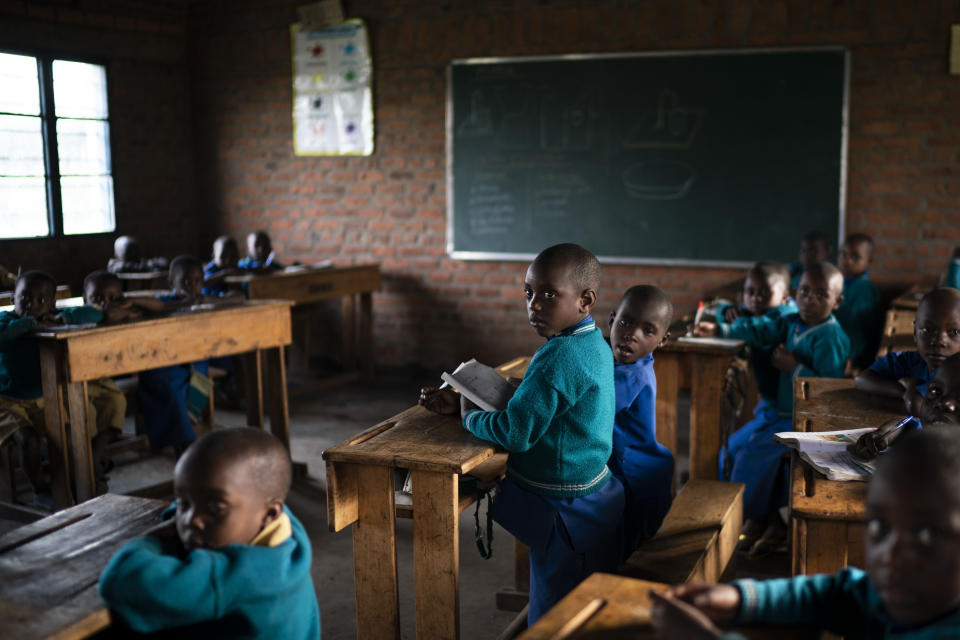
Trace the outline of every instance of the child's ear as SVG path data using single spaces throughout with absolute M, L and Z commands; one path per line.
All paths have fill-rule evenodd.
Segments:
M 585 314 L 590 312 L 590 311 L 597 301 L 597 294 L 595 290 L 591 289 L 585 289 L 581 294 L 579 299 L 580 307 L 580 311 Z
M 266 506 L 261 524 L 261 530 L 279 518 L 283 511 L 284 504 L 282 500 L 271 500 Z
M 834 310 L 838 309 L 839 307 L 842 303 L 844 298 L 842 292 L 838 297 L 833 309 Z
M 664 333 L 664 334 L 662 338 L 657 345 L 657 348 L 663 347 L 669 339 L 671 334 L 669 330 Z

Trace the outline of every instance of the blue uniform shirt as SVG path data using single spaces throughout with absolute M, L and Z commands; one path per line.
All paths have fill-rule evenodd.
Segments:
M 892 352 L 879 359 L 870 366 L 869 370 L 873 371 L 885 378 L 892 380 L 898 380 L 904 377 L 912 377 L 921 381 L 916 390 L 924 397 L 929 383 L 934 377 L 936 370 L 931 370 L 918 351 L 910 351 Z
M 871 358 L 875 352 L 875 344 L 878 333 L 878 292 L 869 278 L 869 271 L 859 276 L 845 279 L 841 304 L 835 312 L 835 316 L 850 340 L 850 357 L 855 363 L 861 362 L 864 357 Z

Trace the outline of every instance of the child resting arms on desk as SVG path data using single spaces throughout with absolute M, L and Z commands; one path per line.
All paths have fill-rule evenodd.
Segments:
M 722 633 L 715 623 L 812 626 L 855 640 L 882 638 L 917 640 L 960 637 L 960 474 L 960 441 L 951 432 L 929 430 L 905 433 L 880 461 L 867 490 L 865 548 L 866 571 L 848 566 L 835 575 L 802 576 L 762 581 L 738 580 L 726 585 L 685 585 L 672 588 L 662 596 L 653 595 L 653 621 L 661 637 L 668 640 L 743 639 L 741 633 Z
M 163 515 L 170 520 L 151 535 L 129 542 L 113 556 L 100 577 L 100 594 L 120 624 L 140 634 L 168 630 L 181 637 L 317 640 L 320 635 L 320 617 L 311 576 L 311 545 L 304 528 L 284 504 L 293 477 L 288 450 L 275 437 L 259 429 L 244 427 L 214 431 L 194 443 L 179 460 L 174 471 L 175 503 Z

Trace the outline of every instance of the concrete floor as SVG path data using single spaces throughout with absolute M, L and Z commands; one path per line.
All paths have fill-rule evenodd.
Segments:
M 311 538 L 314 553 L 313 576 L 322 617 L 324 640 L 352 639 L 356 637 L 356 611 L 354 595 L 352 534 L 350 528 L 335 534 L 327 528 L 323 450 L 405 409 L 415 402 L 420 386 L 436 383 L 433 379 L 415 375 L 382 379 L 372 384 L 354 384 L 319 392 L 292 397 L 290 402 L 291 442 L 294 461 L 307 464 L 308 477 L 296 482 L 288 499 L 290 508 L 304 524 Z M 512 583 L 513 538 L 495 524 L 493 557 L 488 560 L 481 559 L 474 541 L 474 510 L 471 506 L 460 517 L 460 569 L 461 637 L 465 640 L 494 639 L 513 619 L 515 614 L 496 610 L 494 593 Z M 126 454 L 110 475 L 110 491 L 121 493 L 170 479 L 174 463 L 173 456 Z M 401 595 L 400 610 L 403 638 L 415 639 L 412 555 L 412 521 L 400 518 L 397 523 L 398 569 Z M 738 562 L 737 577 L 786 575 L 789 567 L 786 554 L 776 554 L 762 561 Z M 245 414 L 218 407 L 215 420 L 218 426 L 245 426 Z M 678 431 L 680 452 L 687 450 L 686 404 L 680 407 Z M 688 465 L 687 457 L 681 453 L 677 466 L 681 478 Z M 132 432 L 132 419 L 127 427 Z

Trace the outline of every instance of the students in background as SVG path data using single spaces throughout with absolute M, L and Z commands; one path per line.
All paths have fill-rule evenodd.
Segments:
M 284 504 L 293 477 L 289 455 L 280 440 L 260 429 L 238 428 L 215 431 L 201 438 L 180 458 L 174 471 L 175 503 L 164 514 L 168 523 L 145 537 L 128 542 L 114 555 L 100 577 L 99 592 L 121 628 L 143 633 L 167 631 L 178 637 L 238 638 L 316 640 L 320 637 L 320 617 L 311 575 L 311 545 L 305 529 Z
M 832 244 L 827 235 L 819 231 L 810 231 L 802 238 L 797 261 L 790 265 L 791 284 L 790 285 L 791 291 L 795 291 L 799 284 L 800 276 L 808 266 L 828 261 L 832 250 Z
M 102 269 L 88 274 L 84 280 L 83 287 L 84 303 L 102 310 L 109 305 L 115 312 L 114 320 L 119 321 L 136 319 L 142 317 L 144 313 L 161 313 L 168 310 L 167 305 L 154 298 L 142 296 L 124 297 L 122 281 L 116 274 Z
M 669 339 L 669 328 L 674 309 L 668 296 L 655 286 L 641 285 L 627 289 L 615 311 L 609 316 L 610 344 L 613 352 L 616 401 L 613 435 L 613 451 L 609 463 L 610 470 L 624 484 L 625 506 L 623 515 L 624 551 L 621 561 L 625 561 L 641 542 L 654 536 L 671 505 L 674 462 L 672 453 L 656 440 L 656 380 L 653 351 Z
M 508 451 L 507 472 L 493 506 L 493 518 L 530 549 L 530 594 L 528 620 L 530 625 L 593 571 L 616 571 L 622 550 L 619 527 L 624 507 L 623 485 L 609 470 L 616 399 L 613 360 L 610 349 L 589 313 L 596 302 L 601 273 L 599 262 L 589 251 L 575 244 L 559 244 L 542 251 L 527 270 L 524 286 L 530 326 L 548 341 L 535 354 L 505 411 L 482 412 L 461 396 L 461 411 L 464 427 L 478 437 L 499 444 Z M 455 411 L 449 391 L 426 388 L 421 391 L 421 404 L 442 414 Z
M 243 270 L 259 273 L 268 273 L 283 269 L 282 265 L 276 260 L 269 235 L 264 231 L 256 231 L 247 235 L 247 243 L 248 256 L 238 261 L 238 267 Z
M 243 272 L 238 268 L 239 252 L 237 242 L 230 236 L 222 235 L 215 240 L 212 247 L 213 251 L 212 260 L 204 268 L 204 282 L 203 293 L 207 295 L 223 295 L 229 292 L 229 287 L 223 278 Z
M 126 235 L 116 238 L 114 245 L 114 257 L 108 260 L 107 270 L 114 273 L 165 271 L 169 265 L 167 259 L 162 257 L 143 259 L 140 245 L 134 237 Z
M 892 352 L 875 362 L 855 378 L 856 388 L 872 393 L 902 398 L 908 415 L 918 416 L 922 399 L 939 366 L 950 356 L 960 352 L 960 290 L 949 288 L 940 288 L 927 293 L 919 302 L 914 327 L 915 351 Z
M 750 347 L 772 350 L 771 363 L 779 371 L 776 404 L 761 403 L 754 418 L 731 436 L 720 456 L 722 478 L 745 484 L 744 509 L 745 526 L 740 544 L 750 547 L 750 556 L 763 555 L 783 543 L 786 531 L 778 510 L 787 504 L 787 470 L 783 455 L 788 448 L 773 441 L 773 433 L 791 430 L 793 399 L 793 378 L 798 376 L 843 377 L 850 342 L 832 314 L 842 301 L 843 277 L 836 267 L 826 262 L 808 266 L 802 274 L 797 292 L 797 313 L 782 316 L 742 318 L 732 324 L 701 323 L 695 331 L 700 335 L 719 335 L 745 340 Z
M 874 243 L 869 235 L 862 233 L 854 233 L 847 236 L 838 253 L 838 265 L 844 278 L 843 301 L 835 314 L 851 343 L 850 359 L 853 369 L 858 370 L 868 365 L 875 355 L 879 333 L 878 324 L 878 292 L 870 280 L 869 271 L 874 251 Z
M 723 633 L 715 623 L 778 625 L 793 627 L 815 627 L 854 640 L 881 638 L 916 640 L 960 637 L 960 478 L 956 471 L 960 464 L 960 441 L 949 431 L 924 431 L 904 434 L 886 455 L 881 456 L 867 490 L 865 546 L 866 571 L 848 566 L 834 575 L 801 576 L 763 581 L 739 580 L 727 585 L 685 585 L 672 588 L 663 596 L 654 595 L 652 617 L 659 636 L 667 640 L 744 639 L 740 633 Z

